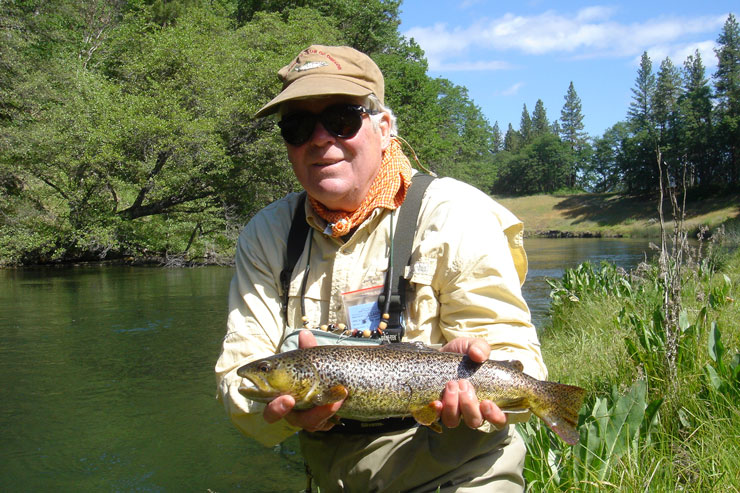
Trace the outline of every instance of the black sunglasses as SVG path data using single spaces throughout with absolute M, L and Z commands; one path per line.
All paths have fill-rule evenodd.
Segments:
M 333 136 L 344 139 L 350 138 L 357 134 L 362 126 L 362 114 L 372 115 L 378 112 L 370 110 L 360 105 L 344 104 L 335 104 L 328 107 L 318 114 L 307 111 L 299 111 L 287 114 L 278 123 L 283 138 L 289 145 L 299 146 L 308 141 L 313 134 L 316 123 L 320 122 L 325 129 Z

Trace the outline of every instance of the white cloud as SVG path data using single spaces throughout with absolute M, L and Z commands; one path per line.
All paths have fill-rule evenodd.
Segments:
M 698 50 L 700 54 L 702 62 L 705 68 L 710 69 L 716 67 L 718 61 L 714 50 L 718 45 L 713 41 L 702 42 L 672 45 L 659 45 L 653 46 L 645 50 L 653 63 L 654 68 L 659 66 L 660 62 L 668 56 L 676 67 L 681 67 L 688 56 L 693 55 Z M 639 67 L 641 54 L 633 58 L 632 64 Z
M 493 60 L 489 61 L 475 61 L 469 62 L 465 61 L 461 62 L 443 62 L 435 61 L 433 64 L 430 60 L 430 69 L 441 72 L 468 71 L 492 71 L 509 70 L 513 68 L 513 65 L 505 61 L 500 61 Z
M 524 82 L 518 82 L 505 89 L 498 92 L 497 94 L 503 96 L 512 96 L 518 94 L 519 90 L 524 86 Z
M 431 67 L 461 66 L 470 65 L 463 60 L 473 50 L 504 52 L 521 52 L 534 55 L 560 54 L 578 58 L 637 56 L 650 47 L 664 46 L 667 53 L 677 52 L 687 47 L 686 37 L 712 33 L 713 37 L 726 20 L 725 16 L 705 16 L 693 17 L 663 16 L 642 22 L 624 23 L 613 20 L 616 10 L 608 7 L 592 6 L 580 10 L 572 14 L 563 14 L 550 10 L 534 16 L 523 16 L 509 13 L 494 19 L 483 19 L 466 27 L 450 27 L 442 22 L 430 27 L 413 27 L 404 34 L 408 37 L 413 37 L 425 51 Z M 700 41 L 692 44 L 705 50 L 709 41 Z M 704 60 L 709 65 L 709 57 Z

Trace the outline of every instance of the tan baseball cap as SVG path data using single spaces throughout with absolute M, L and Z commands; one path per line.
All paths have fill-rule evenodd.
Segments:
M 283 84 L 283 89 L 277 96 L 257 112 L 255 117 L 263 117 L 278 111 L 279 105 L 287 101 L 327 95 L 346 95 L 362 97 L 374 94 L 383 104 L 384 96 L 384 80 L 381 71 L 370 57 L 350 47 L 340 46 L 311 45 L 300 53 L 292 62 L 281 69 L 278 74 Z

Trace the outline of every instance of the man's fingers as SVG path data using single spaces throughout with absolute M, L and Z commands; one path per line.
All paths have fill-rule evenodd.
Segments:
M 482 425 L 483 419 L 478 400 L 473 387 L 470 383 L 465 380 L 459 380 L 459 407 L 464 421 L 469 427 L 475 429 Z
M 304 411 L 293 411 L 285 416 L 286 421 L 290 424 L 310 432 L 319 431 L 325 431 L 332 428 L 335 424 L 329 421 L 332 416 L 337 412 L 343 401 L 322 406 L 318 406 Z
M 466 353 L 470 359 L 478 363 L 482 363 L 486 361 L 490 354 L 490 345 L 481 339 L 472 339 L 470 344 Z
M 266 405 L 263 411 L 263 418 L 270 424 L 274 423 L 285 417 L 293 408 L 295 404 L 295 400 L 290 395 L 284 395 L 276 398 Z
M 442 423 L 449 428 L 454 428 L 458 426 L 460 421 L 459 406 L 459 382 L 454 380 L 447 383 L 444 390 L 441 401 L 443 406 L 440 416 Z
M 484 400 L 479 404 L 483 419 L 489 422 L 499 429 L 503 428 L 507 423 L 507 415 L 497 406 L 490 400 Z
M 490 347 L 488 343 L 482 339 L 476 338 L 456 338 L 444 345 L 440 350 L 447 352 L 454 352 L 468 355 L 475 362 L 481 363 L 487 360 L 490 354 Z
M 299 348 L 304 348 L 313 347 L 318 345 L 316 340 L 313 334 L 308 330 L 303 329 L 299 333 Z

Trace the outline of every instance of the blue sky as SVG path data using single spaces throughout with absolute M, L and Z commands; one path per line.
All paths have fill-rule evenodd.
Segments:
M 738 3 L 722 0 L 698 1 L 633 0 L 614 3 L 592 3 L 573 0 L 557 2 L 534 0 L 507 2 L 492 0 L 464 0 L 456 2 L 437 0 L 404 0 L 401 6 L 401 32 L 407 37 L 415 39 L 424 50 L 429 63 L 429 75 L 443 77 L 467 88 L 471 98 L 482 110 L 492 125 L 497 120 L 503 133 L 510 122 L 518 130 L 524 103 L 531 114 L 537 100 L 542 99 L 550 121 L 558 119 L 571 80 L 582 102 L 585 130 L 592 136 L 601 136 L 606 129 L 626 117 L 641 55 L 647 50 L 656 73 L 663 59 L 669 56 L 676 67 L 682 67 L 686 57 L 698 49 L 709 76 L 716 68 L 715 43 L 730 12 L 738 17 Z

